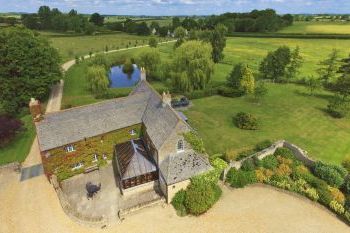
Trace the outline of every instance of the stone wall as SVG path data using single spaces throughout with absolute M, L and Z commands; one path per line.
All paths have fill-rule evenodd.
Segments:
M 240 169 L 244 161 L 251 158 L 255 157 L 259 159 L 260 160 L 264 159 L 266 156 L 274 154 L 277 149 L 280 148 L 284 147 L 290 149 L 293 153 L 297 159 L 304 163 L 307 166 L 313 166 L 316 161 L 310 158 L 308 155 L 307 151 L 303 150 L 297 146 L 284 140 L 281 140 L 274 143 L 269 147 L 263 150 L 253 154 L 249 156 L 238 161 L 230 161 L 229 165 L 224 171 L 223 175 L 223 179 L 225 180 L 227 173 L 231 168 Z
M 60 186 L 56 176 L 52 175 L 50 180 L 56 192 L 63 210 L 72 220 L 82 225 L 92 227 L 96 227 L 103 228 L 107 226 L 107 220 L 102 217 L 94 218 L 84 216 L 76 211 L 70 204 Z
M 20 173 L 21 169 L 21 167 L 20 163 L 16 162 L 12 162 L 14 163 L 11 163 L 3 165 L 0 166 L 0 172 L 14 171 L 18 173 Z

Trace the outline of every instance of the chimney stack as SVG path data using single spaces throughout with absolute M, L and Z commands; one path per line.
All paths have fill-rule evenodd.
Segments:
M 146 81 L 146 71 L 144 67 L 141 67 L 141 76 L 140 80 L 142 81 Z
M 31 98 L 30 102 L 29 103 L 29 109 L 31 114 L 34 121 L 35 122 L 37 122 L 41 120 L 42 116 L 41 106 L 40 101 L 35 99 L 36 98 Z
M 170 95 L 169 90 L 166 94 L 166 92 L 163 92 L 162 97 L 162 103 L 163 101 L 162 105 L 164 108 L 167 104 L 168 105 L 171 107 L 171 99 L 172 101 L 171 94 Z

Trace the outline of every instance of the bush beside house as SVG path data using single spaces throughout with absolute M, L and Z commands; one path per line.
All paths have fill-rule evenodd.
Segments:
M 183 216 L 189 214 L 195 215 L 199 215 L 204 213 L 208 210 L 218 201 L 220 197 L 222 192 L 220 188 L 217 183 L 218 183 L 220 176 L 225 168 L 228 166 L 226 162 L 219 158 L 216 158 L 210 161 L 214 169 L 206 173 L 192 178 L 191 183 L 186 190 L 181 190 L 177 192 L 173 199 L 171 203 L 176 210 L 179 216 Z

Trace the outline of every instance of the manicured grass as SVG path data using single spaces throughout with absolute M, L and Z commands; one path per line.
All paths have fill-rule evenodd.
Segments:
M 123 33 L 110 34 L 106 35 L 85 36 L 63 36 L 61 37 L 57 36 L 51 37 L 49 32 L 48 35 L 53 47 L 57 48 L 62 58 L 62 61 L 66 61 L 70 59 L 74 59 L 76 55 L 80 56 L 89 54 L 90 51 L 95 52 L 99 52 L 104 51 L 107 45 L 109 50 L 112 50 L 120 48 L 131 47 L 139 46 L 144 44 L 148 44 L 148 37 L 144 36 L 131 35 Z
M 350 119 L 334 119 L 324 112 L 330 93 L 323 92 L 316 96 L 309 96 L 305 87 L 292 84 L 268 84 L 269 94 L 261 104 L 253 103 L 250 98 L 245 97 L 237 98 L 228 98 L 217 96 L 194 100 L 192 101 L 194 106 L 184 113 L 189 117 L 189 123 L 197 130 L 204 141 L 208 154 L 223 153 L 236 154 L 246 149 L 250 149 L 260 142 L 267 139 L 274 140 L 284 139 L 296 144 L 309 152 L 312 157 L 328 162 L 335 163 L 340 163 L 345 156 L 350 155 Z M 234 115 L 242 111 L 251 113 L 257 117 L 261 124 L 261 128 L 256 131 L 247 131 L 238 129 L 234 124 L 232 119 Z
M 249 64 L 250 67 L 257 71 L 261 60 L 267 55 L 268 51 L 274 50 L 281 46 L 286 45 L 294 49 L 297 45 L 300 47 L 302 55 L 304 58 L 304 63 L 299 76 L 301 78 L 311 75 L 316 75 L 316 70 L 318 69 L 318 65 L 320 61 L 325 59 L 329 55 L 333 48 L 338 49 L 340 57 L 347 57 L 350 51 L 350 40 L 322 39 L 299 39 L 265 38 L 229 38 L 227 41 L 227 45 L 224 51 L 224 58 L 223 63 L 230 64 L 236 64 L 242 62 Z
M 307 34 L 350 34 L 350 22 L 294 22 L 294 24 L 279 31 L 281 33 L 285 33 L 290 34 L 288 33 Z
M 0 149 L 0 165 L 9 163 L 17 161 L 20 162 L 24 161 L 26 157 L 30 150 L 32 144 L 35 137 L 35 130 L 31 115 L 26 115 L 21 118 L 21 119 L 24 123 L 25 130 L 19 133 L 13 141 L 8 145 L 4 148 Z

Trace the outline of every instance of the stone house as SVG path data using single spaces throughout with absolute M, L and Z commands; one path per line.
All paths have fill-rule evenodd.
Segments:
M 168 92 L 160 95 L 154 90 L 146 80 L 145 70 L 142 69 L 141 80 L 127 97 L 119 98 L 79 107 L 41 115 L 38 101 L 32 100 L 30 104 L 30 109 L 35 121 L 39 144 L 45 173 L 49 177 L 58 172 L 69 173 L 68 177 L 75 174 L 86 172 L 92 168 L 102 165 L 100 161 L 112 159 L 117 181 L 121 193 L 125 194 L 129 191 L 141 190 L 149 184 L 157 186 L 169 203 L 176 192 L 188 185 L 191 177 L 209 171 L 211 167 L 206 157 L 194 151 L 185 140 L 183 135 L 191 130 L 190 126 L 185 122 L 171 106 L 171 96 Z

